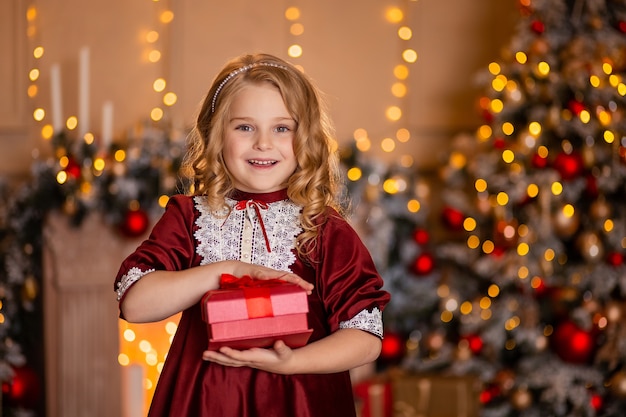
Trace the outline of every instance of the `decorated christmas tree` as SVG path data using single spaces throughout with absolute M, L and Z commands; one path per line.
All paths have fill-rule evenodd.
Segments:
M 441 375 L 477 375 L 484 385 L 480 397 L 483 416 L 621 416 L 626 408 L 626 200 L 626 0 L 519 0 L 520 23 L 502 56 L 481 78 L 486 94 L 477 101 L 485 122 L 471 139 L 461 134 L 441 171 L 443 203 L 440 212 L 447 238 L 433 243 L 435 268 L 427 274 L 414 274 L 417 263 L 402 258 L 420 239 L 413 226 L 388 248 L 398 257 L 382 272 L 391 290 L 406 281 L 386 319 L 387 328 L 401 333 L 405 350 L 398 362 L 403 369 L 416 373 L 435 372 Z

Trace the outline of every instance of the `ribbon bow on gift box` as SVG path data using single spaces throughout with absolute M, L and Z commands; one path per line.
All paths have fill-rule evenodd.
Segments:
M 229 274 L 222 274 L 220 278 L 220 289 L 238 289 L 243 290 L 247 308 L 248 318 L 270 317 L 274 316 L 271 300 L 271 292 L 269 288 L 286 283 L 286 281 L 279 279 L 269 279 L 267 280 L 255 279 L 247 275 L 240 277 L 236 277 Z

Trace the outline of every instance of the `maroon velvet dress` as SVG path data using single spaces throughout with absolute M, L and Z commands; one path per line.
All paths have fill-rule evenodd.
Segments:
M 295 273 L 314 284 L 315 288 L 309 298 L 309 328 L 313 329 L 309 343 L 322 338 L 343 327 L 357 327 L 370 331 L 369 324 L 356 320 L 362 312 L 377 312 L 379 317 L 390 296 L 381 288 L 382 281 L 367 250 L 351 226 L 333 211 L 322 228 L 316 253 L 317 262 L 312 266 L 303 262 L 296 256 L 294 248 L 295 238 L 301 229 L 296 219 L 300 209 L 288 200 L 284 191 L 262 194 L 237 193 L 229 200 L 234 209 L 228 216 L 217 219 L 209 210 L 201 197 L 175 196 L 171 198 L 164 214 L 155 226 L 150 236 L 122 264 L 115 283 L 120 300 L 133 283 L 152 270 L 181 270 L 223 259 L 240 259 Z M 149 413 L 149 417 L 296 417 L 355 417 L 355 410 L 349 373 L 281 375 L 245 367 L 235 368 L 204 361 L 201 356 L 208 343 L 207 329 L 198 303 L 183 312 L 156 389 Z M 253 230 L 242 238 L 242 229 Z M 382 333 L 382 320 L 379 328 L 375 333 Z

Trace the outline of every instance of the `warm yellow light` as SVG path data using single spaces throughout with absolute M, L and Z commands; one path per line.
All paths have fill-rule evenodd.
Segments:
M 27 21 L 31 22 L 35 20 L 37 16 L 37 10 L 36 6 L 32 5 L 33 6 L 29 6 L 26 12 L 26 17 Z
M 130 359 L 127 354 L 121 353 L 118 356 L 118 363 L 123 366 L 126 366 L 130 364 Z
M 366 137 L 357 141 L 356 144 L 357 149 L 362 152 L 366 152 L 370 150 L 371 148 L 371 143 L 370 139 Z
M 466 166 L 467 162 L 465 155 L 459 152 L 453 151 L 450 155 L 449 160 L 449 164 L 456 169 L 461 169 Z
M 410 63 L 414 63 L 417 61 L 418 57 L 417 52 L 414 50 L 410 48 L 406 49 L 402 52 L 402 57 L 406 62 Z
M 586 124 L 587 123 L 590 121 L 591 116 L 588 110 L 582 110 L 579 115 L 579 117 L 582 122 Z
M 389 106 L 386 110 L 385 114 L 388 120 L 394 121 L 398 121 L 402 116 L 402 110 L 397 106 Z
M 395 147 L 395 141 L 391 138 L 384 138 L 381 142 L 381 149 L 385 152 L 389 153 L 394 151 Z
M 27 91 L 27 95 L 29 98 L 33 98 L 37 96 L 38 92 L 38 87 L 36 84 L 32 84 L 28 86 Z
M 52 137 L 54 134 L 54 130 L 52 125 L 51 124 L 47 124 L 42 127 L 41 134 L 42 138 L 47 140 L 52 138 Z
M 606 130 L 603 135 L 604 140 L 608 143 L 613 143 L 615 140 L 615 135 L 612 131 Z
M 34 68 L 29 71 L 29 80 L 34 82 L 35 81 L 39 78 L 40 73 L 39 69 L 35 68 Z
M 523 52 L 519 51 L 515 54 L 515 58 L 517 62 L 521 64 L 525 64 L 527 61 L 527 55 Z
M 488 125 L 481 125 L 478 130 L 477 132 L 477 136 L 479 140 L 484 141 L 488 140 L 491 136 L 493 132 L 492 133 L 492 128 Z
M 358 141 L 359 140 L 363 139 L 367 139 L 368 135 L 367 131 L 363 128 L 357 128 L 353 133 L 353 138 Z
M 502 101 L 499 99 L 492 99 L 490 105 L 491 110 L 495 113 L 500 113 L 503 109 L 504 106 Z
M 612 119 L 611 114 L 605 110 L 600 110 L 597 115 L 599 122 L 604 126 L 606 126 L 610 124 Z
M 529 245 L 525 242 L 520 242 L 517 248 L 517 252 L 519 256 L 525 256 L 529 253 L 530 249 Z
M 409 168 L 413 166 L 414 162 L 414 158 L 410 155 L 405 154 L 400 157 L 400 165 L 405 168 Z
M 528 129 L 529 133 L 535 137 L 538 137 L 540 134 L 542 130 L 542 127 L 540 123 L 538 122 L 534 121 L 529 124 Z
M 475 219 L 471 217 L 466 217 L 463 223 L 464 230 L 465 230 L 469 232 L 473 231 L 476 229 L 477 223 Z
M 604 62 L 602 66 L 603 72 L 608 75 L 612 74 L 613 70 L 613 68 L 611 64 L 607 62 Z
M 404 17 L 404 13 L 403 12 L 400 8 L 396 7 L 389 7 L 386 11 L 385 16 L 387 21 L 391 23 L 398 23 L 402 21 Z
M 288 55 L 293 58 L 297 58 L 303 55 L 303 49 L 299 44 L 294 44 L 288 47 Z
M 126 153 L 124 150 L 120 149 L 114 152 L 114 159 L 118 162 L 122 162 L 124 161 L 126 157 Z
M 487 309 L 491 307 L 492 303 L 492 302 L 491 298 L 487 297 L 482 297 L 479 302 L 479 305 L 481 309 Z
M 489 240 L 485 240 L 482 245 L 482 249 L 485 254 L 489 254 L 492 253 L 495 248 L 495 246 L 493 242 Z
M 556 181 L 558 182 L 553 182 L 551 186 L 551 192 L 556 196 L 560 195 L 563 191 L 563 186 L 560 182 Z
M 158 121 L 162 119 L 164 114 L 163 110 L 161 108 L 157 107 L 154 107 L 150 113 L 150 116 L 153 121 Z
M 407 92 L 407 88 L 405 84 L 401 82 L 397 82 L 392 84 L 391 91 L 393 96 L 400 98 L 406 96 Z
M 499 92 L 503 90 L 506 85 L 506 82 L 502 82 L 504 81 L 500 78 L 494 78 L 491 83 L 492 87 L 494 90 Z
M 148 60 L 153 63 L 159 62 L 161 58 L 161 53 L 159 50 L 153 49 L 155 50 L 151 50 L 148 54 Z
M 399 142 L 403 142 L 404 143 L 409 141 L 411 136 L 409 130 L 405 128 L 401 128 L 396 131 L 396 138 Z
M 475 249 L 479 247 L 480 245 L 480 240 L 477 236 L 473 235 L 471 236 L 469 236 L 467 240 L 467 244 L 468 248 L 473 249 Z
M 362 172 L 360 168 L 356 167 L 351 167 L 347 172 L 347 176 L 350 181 L 358 181 L 362 176 Z
M 532 198 L 536 197 L 537 196 L 539 192 L 539 188 L 536 184 L 532 183 L 527 186 L 527 195 Z
M 488 183 L 487 182 L 485 179 L 480 178 L 476 180 L 474 185 L 476 190 L 479 192 L 483 192 L 487 190 Z
M 608 219 L 604 221 L 603 228 L 606 233 L 611 232 L 614 228 L 614 224 L 613 220 L 609 219 Z
M 410 40 L 412 37 L 412 31 L 410 27 L 405 26 L 401 26 L 398 30 L 398 34 L 399 38 L 406 41 L 406 40 Z
M 591 75 L 589 81 L 592 86 L 597 88 L 598 87 L 600 86 L 600 79 L 599 77 L 595 75 Z
M 67 181 L 68 177 L 67 173 L 64 171 L 59 171 L 57 174 L 56 179 L 59 184 L 63 184 Z
M 157 78 L 153 83 L 153 90 L 157 92 L 161 92 L 165 89 L 166 85 L 166 80 L 162 78 Z
M 304 32 L 304 25 L 300 23 L 293 23 L 290 27 L 290 33 L 295 36 L 299 36 L 303 34 Z
M 33 116 L 34 120 L 38 121 L 42 121 L 45 117 L 45 110 L 42 108 L 38 108 L 33 111 Z
M 174 105 L 177 101 L 177 96 L 176 94 L 172 92 L 169 92 L 165 94 L 163 98 L 163 103 L 168 106 L 170 106 Z
M 383 189 L 386 193 L 391 194 L 395 194 L 399 191 L 398 186 L 395 180 L 393 179 L 388 179 L 384 181 L 383 185 Z
M 466 315 L 471 313 L 473 308 L 472 303 L 468 301 L 466 301 L 462 303 L 459 309 L 460 313 Z
M 491 74 L 494 75 L 494 76 L 499 74 L 501 70 L 501 68 L 499 64 L 495 62 L 493 62 L 488 65 L 488 69 Z
M 90 145 L 90 144 L 94 143 L 95 139 L 94 135 L 90 132 L 88 132 L 84 134 L 83 140 L 86 144 Z
M 159 38 L 159 34 L 157 31 L 151 30 L 146 35 L 146 41 L 149 43 L 155 43 Z
M 514 132 L 514 125 L 510 122 L 506 122 L 504 123 L 503 123 L 501 128 L 503 133 L 508 136 L 511 136 Z
M 105 167 L 106 164 L 103 158 L 95 158 L 93 162 L 93 166 L 96 171 L 103 171 Z
M 288 7 L 285 11 L 285 18 L 288 20 L 292 21 L 296 20 L 300 18 L 300 11 L 298 7 L 292 6 L 293 7 Z
M 626 96 L 626 84 L 622 83 L 620 83 L 617 88 L 618 93 L 622 96 Z
M 503 161 L 507 163 L 511 163 L 514 161 L 515 157 L 515 155 L 513 151 L 507 149 L 502 152 L 502 157 Z
M 547 158 L 549 154 L 549 151 L 547 147 L 543 145 L 537 149 L 537 154 L 543 158 Z
M 501 206 L 504 206 L 508 204 L 509 200 L 508 194 L 505 192 L 502 191 L 498 193 L 496 199 L 497 203 Z
M 174 13 L 170 10 L 165 10 L 167 11 L 163 11 L 160 16 L 160 21 L 165 24 L 167 24 L 174 20 Z
M 421 208 L 421 204 L 418 200 L 414 199 L 412 199 L 408 201 L 407 206 L 408 211 L 412 213 L 418 213 Z
M 550 67 L 548 63 L 541 61 L 537 66 L 537 70 L 539 74 L 539 75 L 544 76 L 544 77 L 548 75 L 550 71 Z
M 402 64 L 399 64 L 394 67 L 393 73 L 395 77 L 399 80 L 404 80 L 408 78 L 409 74 L 409 69 L 406 65 Z
M 75 130 L 78 124 L 78 120 L 76 116 L 71 116 L 67 118 L 66 123 L 66 128 L 69 130 Z
M 554 249 L 550 248 L 549 248 L 544 251 L 544 259 L 549 262 L 553 261 L 555 257 L 555 253 Z

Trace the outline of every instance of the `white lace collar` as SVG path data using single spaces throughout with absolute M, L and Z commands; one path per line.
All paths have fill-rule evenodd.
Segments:
M 294 251 L 296 238 L 302 231 L 299 221 L 301 208 L 287 199 L 269 203 L 263 203 L 254 210 L 250 204 L 241 203 L 236 200 L 227 198 L 226 202 L 232 210 L 226 218 L 227 210 L 217 213 L 212 212 L 204 197 L 194 197 L 194 203 L 200 214 L 196 221 L 198 229 L 194 235 L 197 242 L 196 252 L 203 258 L 200 264 L 204 265 L 223 260 L 240 260 L 269 267 L 278 270 L 291 271 L 291 267 L 297 258 Z M 268 243 L 271 249 L 268 251 L 264 234 L 260 222 L 264 225 Z M 258 213 L 262 218 L 258 219 Z

